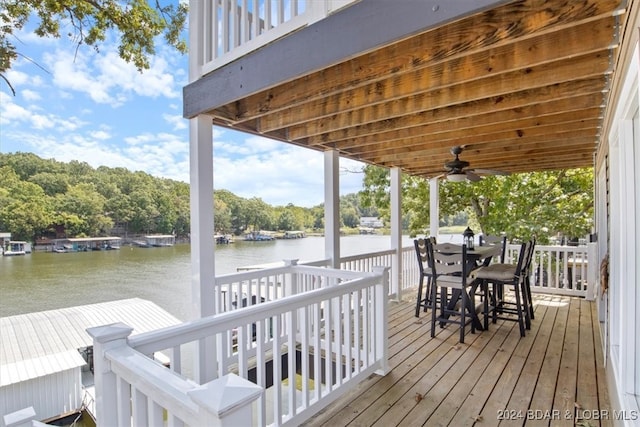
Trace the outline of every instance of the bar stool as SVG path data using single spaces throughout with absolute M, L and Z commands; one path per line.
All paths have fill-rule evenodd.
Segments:
M 488 329 L 488 317 L 491 312 L 493 324 L 499 319 L 518 322 L 521 337 L 525 337 L 525 329 L 530 327 L 530 313 L 525 288 L 525 280 L 524 275 L 527 271 L 527 259 L 530 259 L 530 252 L 532 252 L 533 240 L 521 245 L 517 263 L 515 265 L 511 264 L 499 263 L 481 267 L 471 272 L 470 276 L 471 280 L 480 280 L 483 292 L 491 298 L 485 298 L 484 307 L 484 326 Z M 507 285 L 513 289 L 515 301 L 507 301 L 504 297 L 504 289 Z M 493 286 L 491 291 L 489 285 Z M 492 301 L 489 307 L 489 300 Z
M 435 237 L 414 239 L 414 245 L 418 261 L 420 277 L 418 288 L 415 317 L 419 317 L 420 310 L 422 307 L 425 312 L 432 306 L 431 301 L 431 288 L 433 281 L 429 261 L 429 254 L 427 246 L 429 240 L 433 245 L 436 241 Z

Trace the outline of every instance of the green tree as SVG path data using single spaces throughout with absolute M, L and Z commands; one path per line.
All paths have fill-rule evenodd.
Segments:
M 440 182 L 440 217 L 460 218 L 461 212 L 466 213 L 476 231 L 486 234 L 506 233 L 511 239 L 527 239 L 535 235 L 542 244 L 552 235 L 559 233 L 569 236 L 583 236 L 591 230 L 593 219 L 593 168 L 538 172 L 505 176 L 489 176 L 476 183 L 467 182 L 457 183 L 444 180 Z M 403 210 L 410 218 L 410 231 L 413 235 L 426 232 L 429 224 L 429 186 L 427 180 L 417 177 L 403 176 L 402 188 Z M 365 171 L 365 188 L 362 193 L 363 203 L 374 204 L 383 212 L 388 212 L 389 202 L 389 170 L 368 166 Z
M 70 187 L 68 191 L 64 194 L 56 196 L 56 210 L 59 214 L 58 218 L 65 226 L 74 228 L 73 234 L 76 235 L 82 234 L 88 236 L 104 235 L 112 228 L 113 224 L 112 220 L 106 215 L 104 210 L 106 200 L 96 189 L 94 185 L 89 183 L 82 183 Z
M 42 0 L 0 0 L 0 19 L 3 23 L 0 27 L 0 75 L 14 93 L 15 91 L 5 75 L 20 54 L 16 34 L 31 22 L 35 25 L 34 34 L 40 37 L 60 38 L 63 34 L 70 38 L 79 46 L 86 45 L 98 50 L 109 34 L 115 34 L 119 42 L 118 49 L 120 57 L 128 62 L 132 62 L 141 71 L 150 67 L 149 57 L 155 53 L 156 36 L 163 35 L 167 43 L 183 53 L 187 51 L 186 42 L 180 37 L 187 17 L 187 2 L 164 3 L 157 1 L 151 4 L 146 0 L 97 0 L 93 1 L 81 0 L 48 1 Z
M 37 184 L 21 180 L 11 167 L 3 166 L 0 170 L 0 206 L 0 229 L 10 231 L 14 240 L 23 240 L 34 241 L 37 235 L 44 231 L 53 219 L 53 213 L 51 207 L 51 200 Z

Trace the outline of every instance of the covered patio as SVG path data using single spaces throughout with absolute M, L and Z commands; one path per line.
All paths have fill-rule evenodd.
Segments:
M 102 414 L 121 425 L 159 419 L 167 409 L 171 425 L 207 423 L 232 416 L 228 409 L 242 407 L 245 425 L 346 425 L 495 425 L 572 425 L 585 420 L 591 426 L 601 422 L 632 426 L 640 417 L 640 328 L 640 271 L 637 265 L 640 219 L 639 88 L 639 2 L 635 0 L 541 1 L 537 0 L 399 1 L 228 1 L 190 0 L 190 83 L 184 88 L 184 116 L 190 120 L 193 322 L 138 338 L 129 338 L 126 326 L 93 331 L 104 369 Z M 499 324 L 459 345 L 450 327 L 430 340 L 424 323 L 412 316 L 409 290 L 404 294 L 407 255 L 401 245 L 401 174 L 421 176 L 431 181 L 431 234 L 437 234 L 438 181 L 452 146 L 465 146 L 461 156 L 472 168 L 515 173 L 594 166 L 596 179 L 595 255 L 591 267 L 610 259 L 609 288 L 598 280 L 589 289 L 594 302 L 558 295 L 536 296 L 536 319 L 529 334 L 521 339 L 511 324 Z M 313 266 L 290 265 L 250 276 L 216 277 L 213 195 L 213 125 L 231 128 L 322 151 L 325 161 L 325 259 Z M 339 164 L 341 157 L 390 168 L 391 231 L 389 257 L 360 269 L 349 269 L 340 255 Z M 271 287 L 283 292 L 277 299 L 223 314 L 225 286 Z M 268 366 L 264 354 L 272 355 L 274 379 L 288 371 L 287 382 L 248 381 L 252 367 Z M 210 398 L 239 378 L 243 391 L 238 401 L 214 408 Z M 172 350 L 174 373 L 152 366 L 144 355 L 160 349 Z M 181 347 L 195 343 L 193 380 L 182 379 Z M 172 399 L 164 399 L 167 386 L 172 384 Z M 299 374 L 300 390 L 289 380 Z M 259 402 L 257 412 L 250 410 L 254 398 Z

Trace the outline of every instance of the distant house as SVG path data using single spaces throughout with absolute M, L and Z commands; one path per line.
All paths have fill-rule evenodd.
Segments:
M 374 217 L 361 217 L 360 220 L 360 227 L 371 228 L 380 228 L 384 227 L 384 223 L 380 218 Z

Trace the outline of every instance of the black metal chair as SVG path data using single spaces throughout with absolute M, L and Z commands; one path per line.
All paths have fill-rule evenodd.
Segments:
M 472 272 L 470 276 L 473 280 L 479 280 L 486 296 L 490 294 L 490 298 L 485 298 L 484 309 L 484 327 L 488 329 L 488 318 L 490 313 L 494 324 L 499 319 L 514 321 L 518 322 L 521 336 L 525 337 L 525 329 L 530 329 L 530 314 L 525 277 L 528 271 L 528 262 L 531 258 L 534 242 L 530 241 L 521 245 L 517 263 L 513 264 L 498 263 L 480 267 Z M 511 286 L 514 296 L 514 300 L 506 300 L 504 290 L 506 286 Z M 493 289 L 488 289 L 490 284 Z
M 418 262 L 420 277 L 418 288 L 415 316 L 419 317 L 421 307 L 426 312 L 428 308 L 431 308 L 431 288 L 433 281 L 431 271 L 429 264 L 429 254 L 427 246 L 427 241 L 436 242 L 435 237 L 414 239 L 414 245 Z
M 429 263 L 433 282 L 431 288 L 431 301 L 433 301 L 431 328 L 431 336 L 435 338 L 435 328 L 438 323 L 443 327 L 450 323 L 459 325 L 460 332 L 459 342 L 464 343 L 465 328 L 467 323 L 471 323 L 471 333 L 476 332 L 472 316 L 467 316 L 467 311 L 475 313 L 471 298 L 468 292 L 469 285 L 467 281 L 467 250 L 466 245 L 454 245 L 449 243 L 435 244 L 427 241 Z M 439 304 L 435 303 L 438 296 L 438 287 L 440 300 Z

